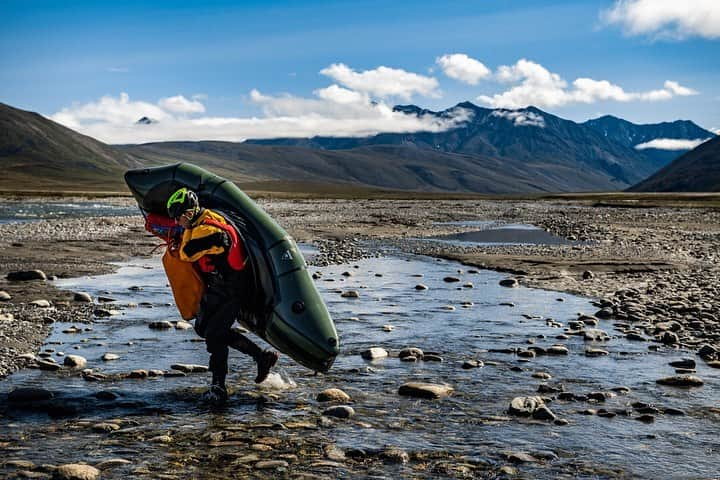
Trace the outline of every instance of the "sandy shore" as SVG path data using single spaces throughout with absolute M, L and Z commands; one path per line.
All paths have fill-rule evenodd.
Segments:
M 706 343 L 705 360 L 714 360 L 720 347 L 720 267 L 720 210 L 693 208 L 628 208 L 596 207 L 578 202 L 517 201 L 391 200 L 262 200 L 261 205 L 299 241 L 315 243 L 321 250 L 317 263 L 338 263 L 379 253 L 377 247 L 390 246 L 408 251 L 458 260 L 466 264 L 503 271 L 523 284 L 601 298 L 607 315 L 628 321 L 625 333 L 699 351 Z M 16 271 L 41 270 L 50 278 L 106 273 L 115 268 L 110 264 L 130 257 L 149 255 L 159 242 L 143 230 L 141 216 L 58 220 L 0 225 L 0 289 L 12 298 L 0 303 L 0 377 L 26 364 L 21 354 L 36 352 L 54 321 L 90 321 L 94 306 L 74 300 L 74 293 L 54 289 L 52 280 L 8 281 L 5 276 Z M 574 241 L 575 245 L 497 246 L 448 246 L 426 238 L 474 229 L 437 223 L 491 219 L 508 224 L 531 223 L 559 236 Z M 34 300 L 49 300 L 51 307 L 33 306 Z

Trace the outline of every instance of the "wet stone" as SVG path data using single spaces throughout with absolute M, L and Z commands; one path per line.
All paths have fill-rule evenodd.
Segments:
M 49 301 L 44 299 L 38 299 L 40 300 L 35 300 L 30 302 L 30 306 L 31 305 L 38 308 L 49 308 L 51 305 Z
M 656 383 L 667 386 L 686 387 L 697 387 L 702 386 L 704 382 L 698 377 L 693 375 L 677 375 L 675 376 L 662 378 L 657 380 Z
M 255 469 L 263 470 L 267 470 L 282 469 L 288 468 L 289 465 L 287 461 L 281 460 L 266 460 L 257 462 L 254 466 Z
M 562 345 L 554 345 L 550 347 L 546 350 L 546 351 L 548 355 L 569 355 L 569 351 L 567 347 Z
M 46 360 L 37 360 L 37 365 L 40 370 L 49 371 L 56 371 L 60 369 L 60 365 L 59 365 L 53 361 L 50 361 L 53 359 L 50 359 Z
M 187 330 L 193 328 L 192 324 L 188 322 L 184 321 L 179 321 L 175 323 L 175 328 L 178 330 Z
M 110 353 L 106 353 L 102 356 L 102 360 L 105 361 L 113 361 L 119 359 L 119 356 L 116 354 Z
M 347 402 L 351 401 L 351 397 L 346 393 L 340 389 L 334 388 L 330 388 L 325 390 L 324 390 L 317 395 L 317 400 L 321 402 Z
M 532 375 L 533 378 L 541 379 L 546 380 L 551 379 L 552 377 L 549 373 L 543 372 L 534 372 Z
M 64 365 L 71 368 L 80 369 L 84 368 L 87 364 L 87 360 L 83 357 L 78 355 L 67 355 L 64 359 Z
M 519 286 L 519 284 L 517 280 L 513 278 L 507 278 L 509 279 L 504 279 L 499 282 L 499 285 L 505 287 L 514 288 Z
M 447 396 L 453 392 L 453 388 L 446 385 L 414 382 L 411 382 L 401 385 L 397 393 L 402 396 L 407 396 L 426 399 L 436 399 Z
M 115 431 L 120 429 L 120 426 L 114 423 L 106 422 L 95 424 L 90 428 L 95 432 L 108 433 Z
M 100 471 L 96 468 L 89 465 L 79 464 L 68 464 L 57 467 L 53 474 L 55 480 L 94 480 L 100 477 Z
M 638 421 L 649 424 L 649 423 L 653 423 L 655 421 L 655 417 L 654 416 L 649 414 L 645 414 L 635 418 Z
M 147 326 L 151 329 L 160 330 L 168 329 L 172 329 L 173 328 L 173 324 L 171 322 L 167 321 L 154 321 L 156 322 L 152 322 Z
M 358 292 L 355 290 L 348 290 L 350 291 L 345 291 L 341 293 L 341 297 L 346 298 L 358 298 L 360 297 L 359 292 Z
M 447 276 L 443 278 L 443 281 L 447 283 L 455 283 L 460 281 L 460 279 L 456 277 L 451 276 Z
M 554 421 L 556 418 L 555 414 L 545 405 L 541 405 L 532 413 L 532 417 L 537 420 L 548 421 Z
M 46 274 L 40 270 L 32 270 L 28 271 L 21 271 L 11 272 L 7 274 L 6 279 L 9 281 L 21 281 L 42 280 L 46 280 L 47 278 Z
M 478 360 L 467 360 L 463 362 L 462 367 L 464 369 L 469 369 L 480 368 L 484 366 L 483 362 Z
M 517 397 L 512 400 L 508 409 L 508 414 L 516 416 L 530 416 L 541 406 L 545 405 L 544 400 L 538 396 L 531 396 L 529 397 Z
M 385 349 L 378 347 L 373 347 L 366 350 L 361 353 L 362 358 L 369 360 L 375 360 L 384 358 L 388 357 L 388 353 Z
M 609 355 L 609 351 L 597 348 L 589 348 L 585 350 L 585 355 L 588 357 L 594 357 L 605 356 Z
M 95 465 L 96 468 L 100 470 L 107 470 L 132 464 L 133 463 L 129 460 L 121 458 L 112 458 L 114 459 L 109 459 L 101 462 Z
M 669 365 L 675 368 L 686 369 L 694 369 L 696 368 L 696 364 L 695 360 L 687 358 L 683 359 L 669 362 Z
M 349 406 L 336 406 L 328 408 L 323 411 L 323 415 L 346 419 L 351 417 L 355 415 L 355 412 L 353 408 Z
M 12 299 L 12 297 L 8 292 L 0 290 L 0 301 L 8 301 Z
M 443 360 L 441 356 L 435 354 L 431 354 L 427 353 L 429 354 L 425 354 L 422 358 L 423 361 L 428 362 L 442 362 Z
M 208 371 L 208 366 L 191 364 L 174 364 L 169 368 L 185 373 L 202 373 Z
M 77 302 L 87 303 L 91 303 L 94 301 L 93 300 L 90 294 L 86 292 L 76 292 L 74 295 L 73 300 Z
M 414 288 L 419 291 L 426 290 L 428 290 L 428 287 L 426 285 L 422 284 L 417 284 Z

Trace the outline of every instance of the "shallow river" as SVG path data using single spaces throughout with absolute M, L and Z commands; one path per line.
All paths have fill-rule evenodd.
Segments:
M 520 472 L 535 478 L 554 478 L 559 474 L 581 477 L 711 478 L 720 472 L 719 415 L 711 411 L 720 401 L 720 372 L 698 362 L 698 375 L 706 382 L 702 388 L 686 389 L 659 386 L 655 380 L 675 373 L 667 362 L 694 355 L 690 352 L 648 349 L 649 343 L 629 341 L 613 332 L 612 321 L 603 320 L 598 327 L 610 333 L 610 341 L 592 345 L 579 336 L 556 340 L 564 329 L 548 325 L 548 317 L 564 325 L 582 312 L 591 314 L 598 310 L 589 299 L 536 289 L 500 287 L 501 274 L 488 271 L 475 272 L 457 263 L 421 257 L 392 256 L 309 270 L 323 273 L 316 282 L 334 318 L 341 340 L 341 353 L 329 374 L 316 376 L 282 356 L 274 375 L 260 387 L 253 385 L 254 365 L 248 358 L 231 351 L 230 383 L 235 391 L 226 410 L 211 412 L 197 400 L 210 374 L 90 383 L 78 376 L 33 370 L 20 371 L 0 383 L 0 395 L 20 386 L 41 386 L 54 392 L 68 409 L 52 419 L 45 412 L 9 407 L 0 418 L 0 430 L 13 439 L 24 434 L 36 448 L 5 453 L 5 458 L 20 458 L 38 463 L 97 462 L 109 458 L 134 455 L 136 467 L 169 460 L 167 447 L 154 444 L 145 447 L 107 439 L 107 434 L 63 429 L 62 435 L 52 435 L 52 426 L 68 421 L 131 418 L 158 434 L 201 435 L 214 425 L 239 425 L 318 421 L 324 406 L 314 399 L 319 391 L 332 387 L 343 389 L 353 398 L 354 418 L 328 422 L 308 435 L 346 450 L 396 447 L 411 452 L 449 452 L 475 464 L 504 465 L 503 451 L 528 452 L 543 461 L 517 466 Z M 118 310 L 114 316 L 96 319 L 91 331 L 61 333 L 72 324 L 56 324 L 44 347 L 62 363 L 59 353 L 83 355 L 89 367 L 107 373 L 146 369 L 170 370 L 172 363 L 207 364 L 207 354 L 192 330 L 150 330 L 147 324 L 159 320 L 179 320 L 158 258 L 125 263 L 116 274 L 57 281 L 61 288 L 114 298 L 103 307 Z M 624 386 L 631 389 L 600 404 L 557 400 L 548 405 L 556 415 L 570 422 L 564 426 L 506 416 L 511 399 L 534 394 L 542 382 L 580 395 Z M 683 410 L 683 416 L 657 414 L 654 423 L 639 422 L 637 413 L 609 418 L 579 414 L 586 409 L 623 410 L 636 401 Z M 455 394 L 440 400 L 419 400 L 398 396 L 398 387 L 409 380 L 452 385 Z M 527 361 L 498 350 L 532 345 L 545 347 L 561 342 L 571 350 L 568 356 L 539 356 Z M 409 345 L 440 354 L 442 362 L 400 362 L 395 354 Z M 372 363 L 361 359 L 360 351 L 378 345 L 395 355 Z M 392 464 L 374 474 L 381 477 L 414 473 L 407 466 Z M 609 356 L 586 357 L 585 348 L 592 346 L 609 350 Z M 120 396 L 116 401 L 98 400 L 93 394 L 109 390 Z M 473 359 L 485 361 L 485 367 L 465 370 L 461 363 Z M 546 381 L 531 377 L 534 372 L 548 372 L 553 378 Z M 104 363 L 101 358 L 107 351 L 118 355 L 120 359 Z M 345 290 L 358 290 L 359 299 L 340 297 Z M 446 276 L 459 277 L 459 283 L 444 282 Z M 329 475 L 354 476 L 341 469 Z M 420 292 L 413 287 L 420 282 L 429 288 Z M 130 470 L 115 470 L 118 479 Z

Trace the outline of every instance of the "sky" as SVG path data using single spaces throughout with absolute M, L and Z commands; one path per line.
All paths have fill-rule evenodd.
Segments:
M 137 143 L 168 140 L 214 140 L 241 141 L 248 138 L 363 135 L 385 132 L 440 131 L 467 120 L 467 111 L 454 108 L 447 117 L 415 116 L 393 111 L 394 104 L 413 104 L 433 110 L 446 110 L 465 100 L 487 108 L 519 109 L 530 105 L 577 122 L 611 114 L 639 124 L 688 119 L 711 131 L 720 131 L 720 0 L 633 0 L 337 1 L 145 1 L 1 0 L 0 5 L 0 102 L 35 112 L 107 143 Z M 144 116 L 151 122 L 136 123 Z

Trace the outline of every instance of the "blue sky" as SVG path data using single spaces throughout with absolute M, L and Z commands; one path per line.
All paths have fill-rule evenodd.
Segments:
M 475 1 L 234 2 L 224 1 L 182 2 L 6 1 L 0 2 L 0 102 L 41 113 L 82 132 L 112 143 L 173 139 L 235 139 L 277 135 L 351 134 L 449 127 L 401 118 L 379 107 L 411 102 L 432 109 L 445 109 L 467 99 L 481 106 L 515 108 L 533 104 L 546 111 L 578 122 L 609 113 L 640 124 L 689 118 L 707 129 L 720 129 L 720 1 L 675 0 Z M 144 127 L 133 125 L 138 116 L 148 116 L 158 123 Z

